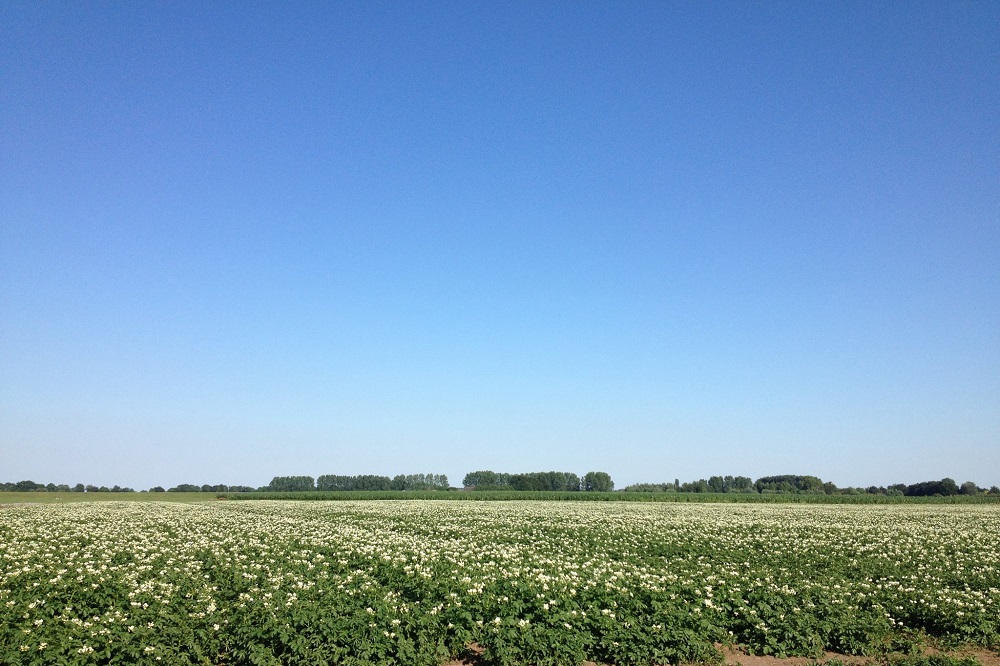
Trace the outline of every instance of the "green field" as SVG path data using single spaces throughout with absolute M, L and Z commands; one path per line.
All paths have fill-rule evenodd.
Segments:
M 927 645 L 1000 647 L 1000 509 L 994 505 L 908 505 L 688 504 L 639 502 L 468 502 L 414 500 L 371 502 L 72 502 L 2 507 L 0 518 L 0 664 L 438 664 L 465 656 L 474 645 L 486 664 L 669 664 L 719 661 L 719 645 L 740 645 L 755 654 L 819 656 L 825 650 L 861 655 L 918 654 Z

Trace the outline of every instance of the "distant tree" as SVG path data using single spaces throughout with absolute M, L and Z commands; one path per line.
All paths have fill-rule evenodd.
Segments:
M 473 487 L 478 489 L 489 488 L 509 488 L 510 484 L 510 475 L 486 470 L 467 473 L 463 480 L 463 487 Z
M 100 489 L 96 486 L 91 484 L 89 484 L 85 486 L 85 492 L 99 492 Z
M 276 476 L 272 480 L 268 487 L 269 491 L 284 492 L 311 491 L 316 489 L 315 480 L 310 476 L 286 476 L 282 477 Z
M 614 484 L 609 474 L 602 472 L 589 472 L 584 475 L 582 487 L 585 491 L 594 492 L 611 492 L 614 488 Z
M 229 492 L 229 486 L 225 484 L 217 484 L 213 485 L 209 484 L 203 484 L 200 488 L 201 492 Z
M 317 490 L 326 491 L 331 491 L 354 490 L 354 477 L 348 476 L 327 474 L 317 477 L 316 484 Z
M 200 492 L 201 487 L 193 484 L 179 484 L 179 485 L 168 489 L 167 492 Z
M 686 482 L 681 485 L 680 492 L 695 493 L 707 493 L 712 491 L 707 480 L 703 479 L 700 479 L 692 482 Z
M 549 491 L 572 492 L 581 490 L 581 479 L 577 474 L 570 472 L 549 471 L 545 472 L 529 472 L 512 474 L 487 471 L 479 471 L 466 474 L 463 480 L 463 486 L 482 490 L 487 489 L 510 489 L 522 491 Z
M 976 495 L 981 493 L 982 489 L 979 488 L 977 484 L 971 481 L 965 481 L 958 490 L 959 494 L 968 495 Z
M 919 483 L 907 485 L 904 494 L 907 496 L 927 496 L 935 494 L 933 490 L 939 490 L 938 482 L 919 482 Z
M 756 480 L 755 486 L 760 493 L 797 493 L 822 494 L 826 492 L 823 481 L 818 477 L 807 475 L 780 475 L 774 476 L 762 477 Z
M 77 483 L 72 489 L 72 492 L 81 492 L 81 493 L 86 491 L 86 489 L 85 485 L 81 483 Z
M 381 491 L 390 490 L 392 482 L 388 476 L 378 475 L 361 475 L 357 477 L 357 490 L 366 491 Z
M 568 472 L 547 471 L 549 472 L 533 472 L 509 475 L 509 485 L 516 490 L 551 491 L 580 491 L 580 479 L 578 475 Z
M 149 492 L 165 492 L 165 489 L 161 486 L 155 486 L 151 488 L 150 487 Z
M 910 485 L 906 487 L 905 495 L 912 496 L 949 496 L 959 494 L 959 487 L 953 479 L 949 478 L 945 478 L 940 481 L 928 481 Z
M 541 490 L 542 488 L 536 484 L 537 480 L 530 475 L 521 473 L 522 474 L 512 474 L 510 477 L 510 485 L 512 489 L 520 491 L 530 491 Z
M 989 494 L 992 495 L 1000 495 L 1000 487 L 993 485 L 989 490 Z
M 672 493 L 677 491 L 673 483 L 640 483 L 638 484 L 633 484 L 622 489 L 623 492 L 650 492 L 657 493 L 668 492 Z
M 353 476 L 337 475 L 323 475 L 317 478 L 316 490 L 333 491 L 377 491 L 394 489 L 393 480 L 386 476 L 368 475 Z M 398 490 L 406 490 L 405 478 L 401 474 L 398 478 Z
M 581 487 L 581 479 L 577 474 L 569 472 L 560 472 L 552 471 L 543 473 L 547 481 L 548 489 L 553 491 L 572 492 L 580 491 Z
M 758 493 L 753 481 L 750 477 L 728 475 L 724 476 L 716 475 L 706 479 L 682 483 L 676 478 L 673 485 L 675 491 L 698 493 Z

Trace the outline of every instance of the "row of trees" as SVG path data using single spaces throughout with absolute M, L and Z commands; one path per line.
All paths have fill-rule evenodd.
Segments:
M 408 475 L 397 475 L 391 479 L 387 476 L 367 475 L 354 476 L 326 475 L 320 476 L 316 481 L 316 490 L 342 490 L 351 491 L 394 490 L 398 491 L 413 490 L 446 490 L 450 488 L 447 476 L 443 474 L 410 474 Z
M 449 488 L 448 476 L 441 474 L 411 474 L 392 477 L 370 475 L 350 476 L 324 475 L 315 480 L 310 476 L 275 476 L 269 485 L 261 487 L 221 484 L 191 484 L 185 483 L 169 488 L 154 486 L 147 492 L 278 492 L 324 490 L 428 490 Z M 79 484 L 72 486 L 65 484 L 44 484 L 26 480 L 15 482 L 0 482 L 0 492 L 136 492 L 133 488 L 116 486 L 111 487 Z
M 911 496 L 940 496 L 990 494 L 1000 495 L 1000 488 L 993 486 L 988 490 L 969 480 L 960 485 L 950 478 L 907 485 L 873 486 L 866 488 L 839 488 L 834 484 L 809 475 L 780 475 L 763 477 L 754 481 L 744 476 L 716 476 L 683 483 L 676 479 L 671 483 L 641 483 L 624 487 L 624 492 L 739 493 L 777 494 L 861 494 Z M 149 492 L 268 492 L 327 491 L 449 490 L 448 476 L 441 474 L 409 474 L 392 477 L 373 475 L 344 476 L 340 475 L 323 475 L 315 479 L 310 476 L 275 476 L 268 485 L 258 488 L 239 485 L 182 484 L 166 489 L 161 486 L 152 487 Z M 468 473 L 462 481 L 466 489 L 484 490 L 553 491 L 579 491 L 608 492 L 614 489 L 613 479 L 606 472 L 588 472 L 582 477 L 570 472 L 500 473 L 484 470 Z M 0 483 L 0 492 L 135 492 L 132 488 L 116 486 L 111 487 L 90 485 L 44 484 L 26 481 Z
M 1000 495 L 1000 488 L 994 486 L 987 490 L 970 481 L 958 485 L 954 480 L 947 478 L 937 481 L 928 481 L 910 485 L 896 484 L 888 486 L 872 486 L 865 488 L 839 488 L 831 482 L 824 482 L 818 477 L 807 475 L 778 475 L 759 478 L 755 481 L 743 476 L 716 476 L 691 482 L 682 483 L 676 478 L 673 483 L 646 483 L 627 486 L 625 492 L 669 492 L 724 493 L 793 494 L 862 494 L 908 496 L 940 496 L 990 494 Z
M 973 495 L 985 493 L 994 494 L 1000 494 L 1000 488 L 993 486 L 988 490 L 981 488 L 975 483 L 971 481 L 967 481 L 958 486 L 955 481 L 949 478 L 945 478 L 940 481 L 928 481 L 907 486 L 903 489 L 901 483 L 890 487 L 890 489 L 902 490 L 904 495 L 913 496 L 932 496 L 939 495 L 943 496 L 956 495 Z
M 754 481 L 749 476 L 713 476 L 706 479 L 682 483 L 676 478 L 673 483 L 646 483 L 627 486 L 624 490 L 631 492 L 677 492 L 700 493 L 747 493 L 760 494 L 783 493 L 802 493 L 825 494 L 833 486 L 814 476 L 786 475 L 762 477 Z
M 214 485 L 204 484 L 200 486 L 193 484 L 179 484 L 178 486 L 165 489 L 160 486 L 152 487 L 149 492 L 253 492 L 258 489 L 250 486 L 219 484 Z
M 606 472 L 588 472 L 582 477 L 570 472 L 538 472 L 511 474 L 484 470 L 468 473 L 463 480 L 463 487 L 479 490 L 557 491 L 579 491 L 608 492 L 614 490 L 614 482 Z
M 135 492 L 134 489 L 127 487 L 121 487 L 117 485 L 110 488 L 105 486 L 86 485 L 79 483 L 71 487 L 67 484 L 56 484 L 50 483 L 46 484 L 38 483 L 28 480 L 12 483 L 8 482 L 0 483 L 0 491 L 5 492 L 121 492 Z
M 323 475 L 314 480 L 312 476 L 275 476 L 267 487 L 259 489 L 265 491 L 284 492 L 310 491 L 314 490 L 332 491 L 445 490 L 450 488 L 447 476 L 443 474 L 410 474 L 408 475 L 398 475 L 392 478 L 387 476 L 369 475 L 346 476 L 342 475 Z
M 0 483 L 0 492 L 78 492 L 82 493 L 109 492 L 113 493 L 126 492 L 136 492 L 133 488 L 116 485 L 112 487 L 78 483 L 73 486 L 66 484 L 42 484 L 27 480 L 14 483 Z M 166 489 L 161 486 L 150 488 L 148 492 L 250 492 L 258 489 L 248 486 L 219 484 L 215 485 L 178 484 L 180 485 Z M 145 489 L 138 492 L 147 492 Z

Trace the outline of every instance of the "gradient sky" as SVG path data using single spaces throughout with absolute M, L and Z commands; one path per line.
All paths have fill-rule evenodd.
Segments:
M 446 473 L 454 485 L 469 471 L 607 470 L 618 485 L 726 475 L 814 474 L 844 487 L 953 478 L 1000 485 L 1000 2 L 301 2 L 34 2 L 0 2 L 0 480 L 151 487 L 191 483 L 264 485 L 275 475 Z

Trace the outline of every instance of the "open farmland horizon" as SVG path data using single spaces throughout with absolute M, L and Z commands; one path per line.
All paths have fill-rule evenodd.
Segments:
M 457 483 L 468 470 L 607 472 L 620 487 L 736 472 L 751 477 L 799 472 L 858 488 L 943 479 L 1000 487 L 1000 12 L 1000 2 L 917 0 L 881 2 L 355 2 L 40 2 L 0 1 L 0 479 L 146 489 L 196 483 L 265 486 L 274 475 L 437 473 Z
M 393 477 L 369 474 L 360 475 L 274 476 L 269 484 L 257 487 L 244 485 L 184 483 L 169 487 L 157 486 L 147 489 L 151 493 L 245 493 L 424 491 L 506 491 L 605 492 L 614 491 L 656 493 L 763 495 L 853 495 L 926 497 L 931 496 L 1000 496 L 1000 487 L 994 485 L 988 488 L 971 481 L 957 482 L 951 478 L 907 484 L 899 483 L 864 488 L 842 487 L 813 475 L 770 475 L 754 480 L 747 476 L 719 475 L 684 482 L 638 483 L 616 488 L 613 478 L 605 472 L 588 472 L 582 475 L 569 472 L 500 473 L 481 470 L 467 473 L 456 488 L 444 474 L 400 474 Z M 80 483 L 74 485 L 36 482 L 30 479 L 16 482 L 0 482 L 0 492 L 90 493 L 135 493 L 132 487 L 115 485 L 111 487 Z

